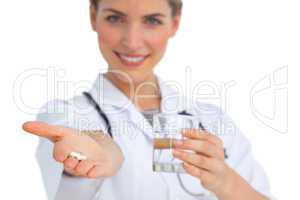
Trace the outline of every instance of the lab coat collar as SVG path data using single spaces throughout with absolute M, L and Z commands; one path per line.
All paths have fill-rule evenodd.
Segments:
M 126 111 L 134 109 L 137 109 L 128 98 L 125 94 L 124 94 L 109 80 L 103 75 L 105 74 L 100 73 L 97 78 L 90 92 L 93 97 L 97 103 L 101 106 L 101 108 L 113 107 L 119 111 Z M 161 101 L 160 112 L 167 113 L 177 113 L 185 109 L 185 105 L 186 101 L 180 94 L 180 93 L 175 90 L 170 86 L 173 82 L 166 82 L 162 80 L 159 76 L 155 75 L 158 81 L 160 91 L 162 100 Z
M 128 97 L 124 94 L 106 78 L 105 78 L 103 74 L 99 74 L 90 93 L 94 99 L 99 105 L 106 115 L 115 114 L 119 114 L 125 112 L 126 116 L 126 120 L 131 123 L 137 128 L 145 134 L 148 138 L 153 139 L 154 137 L 154 131 L 152 126 L 149 122 L 130 100 L 129 101 Z M 185 101 L 179 93 L 169 86 L 172 82 L 167 83 L 162 81 L 160 77 L 156 76 L 158 82 L 162 100 L 161 99 L 160 112 L 163 113 L 174 114 L 180 112 L 185 109 L 184 106 Z
M 106 110 L 108 107 L 112 107 L 124 110 L 127 110 L 131 105 L 131 103 L 127 97 L 127 96 L 122 93 L 114 84 L 103 75 L 105 74 L 100 73 L 97 77 L 90 92 L 90 93 L 94 99 L 99 105 L 102 109 Z

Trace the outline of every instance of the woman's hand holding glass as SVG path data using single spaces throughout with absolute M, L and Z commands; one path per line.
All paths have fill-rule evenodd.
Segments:
M 54 143 L 53 156 L 56 161 L 62 163 L 66 172 L 72 175 L 90 178 L 109 177 L 117 173 L 123 163 L 124 157 L 118 145 L 109 136 L 104 134 L 99 131 L 87 132 L 78 132 L 77 130 L 61 126 L 51 125 L 41 122 L 28 122 L 23 124 L 23 129 L 28 132 L 35 135 L 46 138 Z M 76 156 L 70 156 L 75 153 L 76 154 L 83 155 L 87 159 L 76 159 Z
M 196 129 L 183 129 L 182 132 L 183 140 L 178 140 L 174 141 L 173 147 L 173 156 L 178 159 L 183 161 L 183 167 L 187 173 L 199 179 L 201 183 L 204 187 L 212 192 L 217 195 L 226 193 L 230 189 L 232 185 L 232 181 L 235 176 L 235 174 L 231 168 L 225 163 L 225 159 L 223 145 L 222 140 L 216 136 L 207 132 Z

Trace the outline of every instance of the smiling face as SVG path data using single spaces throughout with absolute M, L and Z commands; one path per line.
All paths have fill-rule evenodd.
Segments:
M 180 15 L 172 16 L 172 10 L 167 0 L 101 0 L 96 10 L 92 5 L 90 9 L 92 29 L 97 33 L 100 50 L 104 58 L 107 62 L 109 66 L 109 70 L 118 70 L 127 74 L 135 82 L 141 82 L 149 78 L 153 73 L 154 68 L 164 55 L 167 45 L 169 39 L 174 36 L 178 28 L 180 19 Z

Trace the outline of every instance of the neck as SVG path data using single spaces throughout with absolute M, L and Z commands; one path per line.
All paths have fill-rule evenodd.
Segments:
M 108 79 L 124 94 L 128 97 L 128 99 L 132 101 L 132 103 L 140 109 L 143 110 L 158 108 L 159 108 L 160 104 L 160 94 L 159 85 L 154 73 L 152 73 L 141 81 L 135 81 L 128 74 L 128 78 L 129 78 L 134 81 L 129 81 L 127 79 L 125 80 L 121 78 L 116 74 L 107 72 L 104 76 Z

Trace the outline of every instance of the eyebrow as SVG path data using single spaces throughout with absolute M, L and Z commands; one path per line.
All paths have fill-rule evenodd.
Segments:
M 127 16 L 126 14 L 122 12 L 112 8 L 105 8 L 107 9 L 103 9 L 103 11 L 112 12 L 122 16 Z M 143 16 L 144 18 L 149 17 L 166 17 L 164 14 L 160 13 L 155 13 L 151 14 L 148 14 Z

